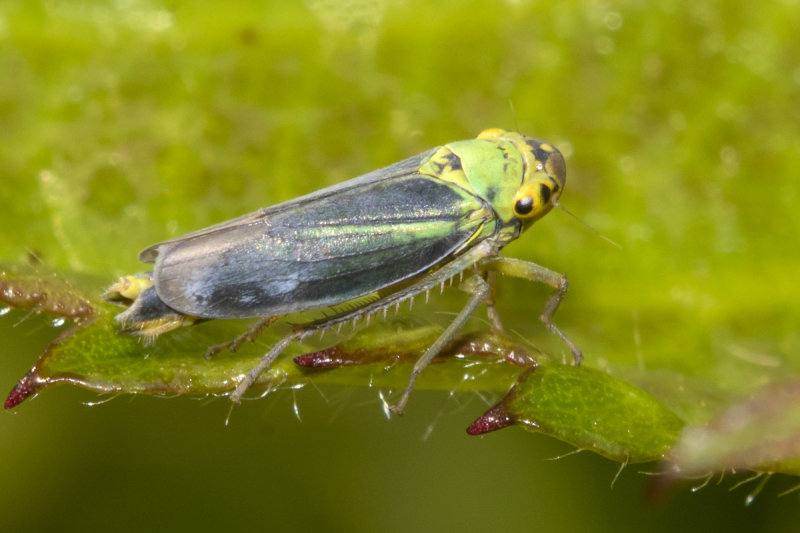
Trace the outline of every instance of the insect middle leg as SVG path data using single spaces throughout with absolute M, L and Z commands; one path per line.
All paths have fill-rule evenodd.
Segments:
M 556 290 L 547 301 L 539 317 L 550 332 L 557 335 L 569 348 L 573 356 L 574 366 L 579 366 L 583 357 L 580 349 L 553 323 L 553 317 L 559 305 L 565 296 L 568 288 L 568 281 L 566 276 L 532 262 L 506 257 L 499 256 L 485 259 L 480 265 L 484 268 L 531 281 L 536 281 L 549 285 Z
M 491 291 L 489 283 L 481 276 L 472 276 L 466 283 L 474 282 L 474 287 L 463 287 L 473 293 L 470 299 L 461 311 L 444 331 L 416 362 L 413 368 L 407 385 L 400 399 L 391 409 L 394 414 L 402 415 L 418 376 L 431 362 L 447 343 L 451 341 L 460 328 L 464 325 L 480 304 L 487 299 Z

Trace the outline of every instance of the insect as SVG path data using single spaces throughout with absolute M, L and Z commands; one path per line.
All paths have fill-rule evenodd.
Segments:
M 439 337 L 415 363 L 407 386 L 392 411 L 402 414 L 417 377 L 483 302 L 494 327 L 503 328 L 493 303 L 496 272 L 546 284 L 556 289 L 542 309 L 540 320 L 571 349 L 575 365 L 579 365 L 583 354 L 553 322 L 553 315 L 567 292 L 567 277 L 534 263 L 502 256 L 499 251 L 555 206 L 567 180 L 563 155 L 554 146 L 519 133 L 489 128 L 472 140 L 452 142 L 352 180 L 146 248 L 138 256 L 142 262 L 155 264 L 152 271 L 123 277 L 104 294 L 107 300 L 129 307 L 115 317 L 123 332 L 152 338 L 178 327 L 210 319 L 262 318 L 249 330 L 232 341 L 208 348 L 207 357 L 227 348 L 233 351 L 284 315 L 346 304 L 325 317 L 297 325 L 262 357 L 256 367 L 243 376 L 230 397 L 237 404 L 258 377 L 289 344 L 331 327 L 382 312 L 457 277 L 464 278 L 459 287 L 470 295 L 466 304 Z

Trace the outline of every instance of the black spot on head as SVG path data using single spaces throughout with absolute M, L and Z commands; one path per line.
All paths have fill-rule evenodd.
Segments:
M 541 141 L 533 139 L 526 139 L 526 143 L 530 148 L 536 160 L 544 166 L 550 158 L 554 152 L 550 151 L 546 151 L 541 148 L 541 144 L 546 144 Z
M 550 201 L 551 195 L 551 190 L 548 186 L 544 184 L 540 184 L 540 193 L 542 200 L 542 204 L 546 204 Z
M 547 158 L 542 159 L 541 157 L 542 153 L 547 154 L 541 147 L 542 141 L 534 139 L 526 138 L 526 143 L 539 161 L 542 161 Z
M 550 157 L 552 153 L 541 149 L 539 144 L 534 150 L 534 154 L 536 159 L 544 165 Z

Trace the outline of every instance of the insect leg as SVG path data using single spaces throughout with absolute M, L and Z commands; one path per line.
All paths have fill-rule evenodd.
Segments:
M 470 266 L 496 252 L 493 242 L 484 241 L 438 270 L 415 283 L 400 290 L 384 298 L 343 313 L 296 326 L 294 331 L 283 338 L 266 353 L 230 395 L 231 400 L 238 404 L 249 387 L 253 385 L 260 374 L 268 368 L 275 359 L 292 341 L 300 340 L 313 333 L 354 320 L 373 312 L 384 310 L 389 306 L 399 303 L 435 286 Z M 472 293 L 469 303 L 436 341 L 415 364 L 410 383 L 406 389 L 400 403 L 394 408 L 397 413 L 402 412 L 417 376 L 427 366 L 430 361 L 454 335 L 457 330 L 463 325 L 478 305 L 485 300 L 489 290 L 486 282 L 481 276 L 472 276 L 478 285 L 477 289 L 467 284 L 461 286 Z M 252 331 L 256 331 L 259 325 L 268 323 L 270 319 L 263 319 Z
M 541 320 L 551 333 L 556 334 L 571 350 L 575 366 L 579 366 L 582 360 L 582 352 L 553 322 L 553 316 L 567 292 L 568 281 L 566 276 L 534 263 L 513 258 L 499 256 L 485 259 L 480 265 L 484 268 L 527 280 L 541 282 L 552 287 L 557 290 L 547 301 L 540 316 Z
M 487 312 L 488 317 L 491 322 L 494 329 L 502 332 L 504 329 L 495 305 L 496 301 L 496 271 L 486 271 L 485 274 L 489 289 L 489 293 L 486 300 Z
M 244 333 L 229 341 L 211 346 L 206 350 L 205 358 L 209 359 L 227 348 L 231 352 L 236 352 L 241 345 L 245 342 L 252 342 L 269 326 L 277 320 L 278 316 L 264 317 Z
M 471 291 L 472 295 L 467 303 L 457 316 L 437 339 L 415 363 L 408 383 L 399 401 L 390 410 L 397 415 L 402 415 L 418 376 L 430 363 L 446 344 L 450 342 L 460 328 L 464 325 L 480 304 L 486 300 L 491 290 L 490 286 L 481 276 L 475 276 L 471 278 L 477 286 Z
M 278 355 L 293 341 L 303 338 L 307 331 L 302 329 L 298 329 L 287 335 L 279 341 L 261 358 L 256 366 L 246 374 L 244 378 L 230 395 L 231 401 L 236 404 L 240 404 L 242 398 L 248 389 L 253 385 L 260 374 L 267 369 Z

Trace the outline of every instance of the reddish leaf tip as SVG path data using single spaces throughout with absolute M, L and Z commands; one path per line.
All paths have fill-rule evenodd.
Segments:
M 9 394 L 4 404 L 5 409 L 9 410 L 17 406 L 23 401 L 38 391 L 41 387 L 40 381 L 29 374 L 21 379 L 14 387 Z
M 493 407 L 472 423 L 467 429 L 468 435 L 477 435 L 501 429 L 514 424 L 515 420 L 507 411 L 502 403 Z

